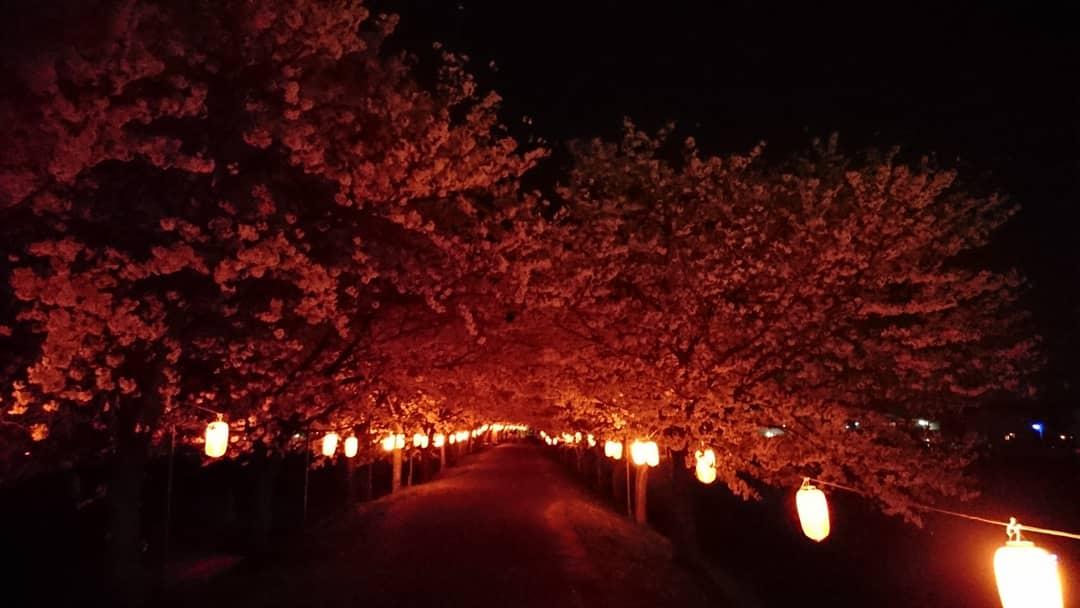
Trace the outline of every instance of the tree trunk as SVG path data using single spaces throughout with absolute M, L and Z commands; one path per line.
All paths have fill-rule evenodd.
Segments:
M 355 458 L 344 458 L 345 462 L 345 472 L 346 498 L 347 504 L 350 508 L 356 503 L 356 496 L 355 479 L 356 471 Z
M 364 501 L 370 501 L 373 497 L 373 482 L 374 462 L 369 462 L 366 466 L 366 471 L 364 491 Z
M 415 463 L 415 454 L 410 453 L 409 458 L 409 468 L 408 477 L 407 481 L 409 486 L 413 486 L 416 482 L 415 477 L 416 468 Z
M 603 489 L 603 458 L 600 452 L 596 449 L 591 451 L 591 455 L 594 461 L 595 485 L 597 492 L 602 495 Z
M 445 442 L 440 448 L 440 453 L 439 467 L 440 473 L 446 469 L 447 459 L 446 447 Z
M 612 498 L 617 509 L 620 503 L 620 495 L 619 491 L 620 487 L 620 482 L 618 473 L 621 463 L 616 460 L 611 460 L 610 463 Z
M 145 469 L 149 448 L 149 433 L 137 433 L 130 427 L 121 429 L 118 435 L 110 475 L 108 491 L 109 531 L 107 547 L 109 585 L 113 595 L 122 605 L 136 605 L 143 599 L 147 589 L 145 575 L 141 566 L 142 541 L 141 532 L 141 499 Z
M 251 541 L 252 549 L 255 554 L 265 553 L 270 548 L 270 536 L 273 524 L 273 503 L 276 481 L 280 469 L 281 461 L 280 455 L 268 453 L 266 446 L 261 442 L 256 442 L 253 448 L 254 498 L 254 508 Z
M 685 450 L 671 452 L 670 460 L 672 484 L 672 523 L 671 538 L 675 560 L 687 565 L 696 566 L 700 559 L 700 549 L 698 545 L 693 497 L 693 480 L 686 466 L 687 454 Z
M 640 524 L 646 523 L 647 519 L 647 479 L 649 467 L 646 465 L 639 465 L 635 482 L 635 500 L 634 517 L 636 522 Z
M 401 489 L 403 460 L 402 457 L 402 449 L 394 449 L 392 452 L 392 474 L 391 493 L 397 492 Z

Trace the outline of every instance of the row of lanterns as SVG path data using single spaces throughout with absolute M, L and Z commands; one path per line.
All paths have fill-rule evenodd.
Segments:
M 486 424 L 472 431 L 458 431 L 448 436 L 442 433 L 437 433 L 430 437 L 426 434 L 418 433 L 413 436 L 412 441 L 414 447 L 423 449 L 432 445 L 436 448 L 441 448 L 444 444 L 466 441 L 471 437 L 476 437 L 490 430 L 497 432 L 504 431 L 523 431 L 529 428 L 524 425 L 499 424 L 490 425 Z M 228 423 L 223 420 L 223 416 L 219 414 L 218 419 L 207 424 L 204 435 L 204 453 L 211 458 L 220 458 L 227 452 L 230 436 Z M 341 437 L 335 432 L 327 432 L 321 440 L 321 453 L 327 457 L 332 457 L 336 452 Z M 401 434 L 391 434 L 381 440 L 382 449 L 388 451 L 405 448 L 405 436 Z M 358 452 L 359 442 L 357 436 L 351 435 L 344 440 L 344 453 L 347 458 L 354 458 Z
M 1063 591 L 1056 556 L 1020 537 L 1021 526 L 1012 518 L 1007 528 L 1008 541 L 994 553 L 994 570 L 999 594 L 1003 608 L 1064 608 Z M 829 536 L 831 530 L 828 502 L 824 493 L 806 478 L 796 493 L 796 508 L 804 535 L 819 543 Z M 695 451 L 695 476 L 701 483 L 710 484 L 717 479 L 716 454 L 711 448 Z M 634 465 L 656 467 L 659 461 L 659 449 L 654 441 L 634 441 L 629 448 Z M 607 439 L 604 443 L 604 456 L 616 460 L 622 459 L 623 443 Z M 548 445 L 557 445 L 559 440 L 541 432 Z M 569 434 L 563 434 L 564 443 L 575 443 L 565 439 Z M 594 445 L 590 437 L 590 446 Z

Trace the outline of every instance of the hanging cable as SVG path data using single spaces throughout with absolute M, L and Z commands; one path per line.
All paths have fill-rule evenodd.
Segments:
M 916 503 L 910 503 L 911 507 L 919 510 L 941 514 L 977 522 L 1004 527 L 1008 531 L 1013 530 L 1048 535 L 1071 539 L 1080 540 L 1080 534 L 1064 531 L 1031 526 L 1020 524 L 1013 518 L 1008 522 L 991 519 Z M 848 486 L 815 478 L 809 477 L 807 479 L 819 485 L 831 487 L 863 496 L 871 496 L 870 493 Z

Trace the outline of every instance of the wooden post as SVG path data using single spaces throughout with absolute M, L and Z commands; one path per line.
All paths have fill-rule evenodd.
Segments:
M 176 434 L 175 425 L 172 425 L 170 432 L 169 454 L 167 466 L 166 495 L 166 499 L 163 530 L 162 547 L 162 555 L 161 560 L 163 572 L 169 559 L 173 497 L 175 452 Z
M 392 452 L 392 476 L 391 493 L 397 492 L 401 489 L 402 473 L 402 468 L 403 464 L 402 459 L 402 449 L 395 448 Z
M 302 525 L 306 527 L 308 508 L 309 478 L 311 444 L 310 429 L 306 429 L 305 432 L 304 470 L 303 489 L 302 518 Z
M 635 521 L 640 524 L 646 523 L 647 518 L 646 514 L 647 502 L 647 478 L 649 466 L 639 464 L 635 484 L 636 495 L 634 515 Z
M 355 458 L 349 458 L 345 457 L 346 495 L 347 502 L 350 507 L 356 502 L 355 479 L 356 466 L 355 463 Z

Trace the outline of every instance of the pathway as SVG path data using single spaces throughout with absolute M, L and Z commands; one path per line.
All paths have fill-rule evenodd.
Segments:
M 686 608 L 709 605 L 699 587 L 684 572 L 670 564 L 670 547 L 662 537 L 600 506 L 536 447 L 528 444 L 506 444 L 470 457 L 439 479 L 360 507 L 355 517 L 312 535 L 317 538 L 299 555 L 259 573 L 232 573 L 192 596 L 173 597 L 185 605 L 257 608 L 314 606 L 325 607 L 490 607 L 511 608 L 676 606 Z

